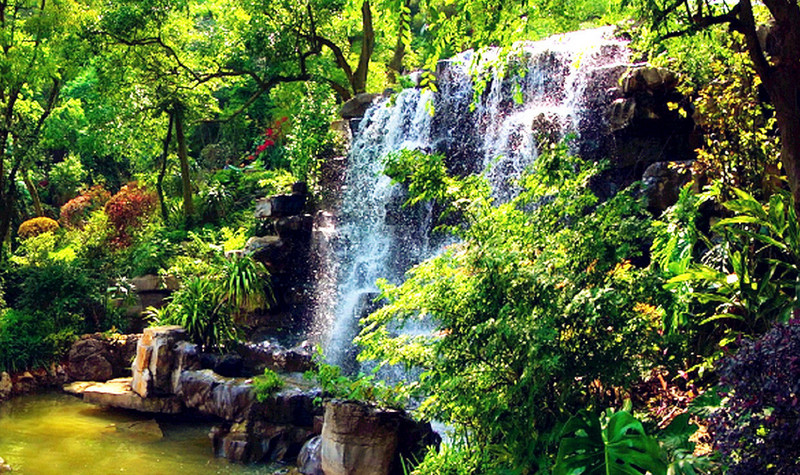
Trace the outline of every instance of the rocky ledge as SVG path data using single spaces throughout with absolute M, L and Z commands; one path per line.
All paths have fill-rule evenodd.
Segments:
M 347 401 L 330 401 L 323 407 L 316 403 L 322 395 L 318 389 L 303 387 L 287 377 L 285 388 L 261 401 L 257 400 L 251 379 L 226 377 L 202 367 L 197 346 L 187 341 L 187 332 L 179 326 L 146 328 L 137 344 L 131 377 L 112 379 L 104 382 L 80 381 L 64 385 L 64 390 L 83 397 L 87 402 L 149 413 L 175 414 L 186 412 L 208 416 L 220 421 L 209 434 L 216 455 L 239 463 L 281 462 L 298 465 L 299 473 L 310 475 L 366 474 L 385 475 L 402 473 L 401 459 L 409 460 L 418 459 L 427 446 L 440 443 L 429 424 L 415 421 L 403 411 L 384 409 Z

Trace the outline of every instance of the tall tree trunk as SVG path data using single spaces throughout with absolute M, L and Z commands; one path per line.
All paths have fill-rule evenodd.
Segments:
M 362 19 L 363 37 L 359 59 L 358 67 L 353 74 L 352 85 L 355 95 L 366 91 L 369 62 L 373 53 L 375 40 L 372 19 L 371 7 L 368 0 L 364 0 L 362 7 Z
M 169 112 L 169 121 L 167 133 L 163 144 L 163 148 L 161 160 L 161 165 L 157 179 L 156 186 L 162 217 L 165 224 L 168 219 L 168 211 L 165 202 L 163 190 L 163 179 L 164 179 L 167 167 L 167 162 L 169 145 L 171 141 L 174 121 L 174 112 Z
M 791 190 L 795 200 L 796 209 L 800 210 L 800 88 L 797 83 L 800 79 L 800 70 L 796 75 L 784 74 L 784 71 L 779 71 L 774 77 L 767 86 L 776 114 L 776 122 L 780 132 L 781 144 L 781 161 Z
M 44 213 L 41 201 L 37 190 L 29 176 L 29 170 L 25 169 L 22 173 L 23 181 L 25 185 L 27 190 L 31 196 L 33 203 L 36 216 L 40 217 L 44 216 Z
M 190 219 L 194 214 L 194 210 L 192 190 L 192 185 L 190 175 L 186 142 L 184 131 L 184 123 L 183 106 L 177 106 L 174 111 L 176 140 L 177 140 L 179 161 L 180 163 L 183 193 L 183 203 L 184 215 L 186 219 Z

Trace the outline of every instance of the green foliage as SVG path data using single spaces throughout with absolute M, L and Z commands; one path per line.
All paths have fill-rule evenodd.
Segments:
M 282 388 L 285 384 L 284 380 L 274 371 L 268 368 L 264 369 L 264 374 L 253 379 L 253 387 L 258 401 L 263 402 L 269 399 L 274 394 Z
M 50 362 L 53 358 L 53 347 L 47 336 L 55 331 L 52 321 L 48 321 L 43 315 L 8 309 L 0 312 L 0 371 L 19 371 L 29 368 L 42 366 Z
M 580 412 L 569 420 L 561 431 L 562 437 L 555 466 L 553 470 L 553 475 L 563 475 L 577 473 L 619 475 L 666 475 L 667 465 L 663 458 L 657 441 L 647 435 L 641 423 L 626 410 L 614 412 L 609 410 L 604 416 L 602 422 L 585 411 Z
M 369 316 L 357 341 L 363 346 L 362 358 L 422 368 L 417 395 L 423 398 L 420 409 L 425 416 L 445 421 L 469 441 L 467 445 L 506 447 L 507 456 L 494 458 L 494 465 L 473 469 L 489 471 L 512 467 L 543 470 L 548 466 L 559 421 L 567 420 L 569 412 L 603 403 L 614 388 L 627 387 L 652 365 L 668 363 L 672 356 L 671 343 L 662 332 L 662 316 L 671 304 L 669 293 L 660 290 L 663 278 L 652 268 L 635 265 L 651 235 L 649 219 L 640 200 L 625 191 L 601 204 L 586 186 L 598 168 L 568 155 L 562 147 L 540 157 L 522 183 L 524 191 L 512 202 L 496 206 L 488 196 L 486 185 L 474 178 L 462 181 L 449 178 L 435 158 L 424 164 L 414 160 L 392 160 L 390 174 L 427 197 L 444 197 L 446 209 L 460 217 L 460 224 L 452 227 L 462 241 L 409 271 L 402 286 L 382 284 L 382 296 L 390 303 Z M 435 325 L 438 330 L 430 334 L 402 334 L 402 326 L 419 320 Z M 415 170 L 432 171 L 430 181 Z
M 235 340 L 238 335 L 237 329 L 230 314 L 219 303 L 219 288 L 213 280 L 200 277 L 194 277 L 183 283 L 182 288 L 171 295 L 169 304 L 157 312 L 151 312 L 155 325 L 179 325 L 184 327 L 193 341 L 201 345 L 207 350 L 216 349 Z
M 237 320 L 247 313 L 271 302 L 269 291 L 268 274 L 263 265 L 254 261 L 248 257 L 234 255 L 227 259 L 212 253 L 212 260 L 202 263 L 202 267 L 193 269 L 197 274 L 177 274 L 184 278 L 183 286 L 171 295 L 169 304 L 157 312 L 151 310 L 150 315 L 156 325 L 171 324 L 185 326 L 193 341 L 208 349 L 217 349 L 233 341 L 239 336 L 240 330 Z
M 740 334 L 759 335 L 767 331 L 775 321 L 787 321 L 797 307 L 797 279 L 800 274 L 800 232 L 793 198 L 790 193 L 782 191 L 774 193 L 764 205 L 741 189 L 733 188 L 736 198 L 721 203 L 733 216 L 719 221 L 711 228 L 721 239 L 701 261 L 706 263 L 692 265 L 684 272 L 670 279 L 668 284 L 673 288 L 689 283 L 692 287 L 691 296 L 701 306 L 693 310 L 700 316 L 705 318 L 699 323 L 720 326 L 732 337 Z M 717 254 L 722 256 L 718 259 L 713 259 Z
M 408 401 L 407 389 L 400 383 L 390 387 L 386 382 L 375 378 L 375 374 L 368 374 L 360 373 L 354 376 L 343 375 L 340 367 L 319 362 L 316 369 L 305 373 L 305 378 L 314 381 L 321 387 L 324 397 L 369 402 L 383 407 L 404 408 Z
M 173 242 L 166 228 L 155 225 L 151 225 L 146 228 L 136 235 L 135 239 L 127 254 L 128 265 L 130 269 L 126 274 L 132 277 L 148 274 L 156 274 L 160 271 L 169 267 L 174 256 L 177 252 L 177 247 Z
M 693 456 L 694 444 L 688 440 L 697 430 L 697 426 L 689 422 L 690 414 L 685 413 L 678 416 L 654 437 L 647 435 L 642 423 L 631 414 L 629 402 L 621 411 L 606 410 L 599 418 L 582 409 L 566 423 L 561 432 L 561 440 L 557 457 L 553 470 L 553 475 L 584 473 L 588 474 L 669 475 L 706 473 L 712 466 L 709 457 Z

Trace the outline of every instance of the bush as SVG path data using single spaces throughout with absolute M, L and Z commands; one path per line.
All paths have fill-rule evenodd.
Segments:
M 283 387 L 285 383 L 281 377 L 274 371 L 268 368 L 264 370 L 264 374 L 253 379 L 253 386 L 255 391 L 256 397 L 259 402 L 263 402 Z
M 47 319 L 45 315 L 9 309 L 0 314 L 0 371 L 17 371 L 45 365 L 54 359 L 54 343 L 46 337 L 56 330 L 52 320 Z
M 154 194 L 135 182 L 131 182 L 121 188 L 119 192 L 112 196 L 105 205 L 105 211 L 115 231 L 115 235 L 111 242 L 117 247 L 123 248 L 128 247 L 131 243 L 130 229 L 140 227 L 146 218 L 155 208 L 157 200 Z
M 27 239 L 31 237 L 37 236 L 46 232 L 55 232 L 60 228 L 59 224 L 53 219 L 45 217 L 37 217 L 32 219 L 31 219 L 24 222 L 19 226 L 18 235 L 21 239 Z
M 95 185 L 76 197 L 66 203 L 61 207 L 59 220 L 64 227 L 71 228 L 83 228 L 91 213 L 96 210 L 100 209 L 107 203 L 111 196 L 101 185 Z
M 25 312 L 43 314 L 56 323 L 59 329 L 71 328 L 77 333 L 82 333 L 88 330 L 100 329 L 105 313 L 104 297 L 103 292 L 107 286 L 105 280 L 91 274 L 83 263 L 79 261 L 70 262 L 48 261 L 41 265 L 20 267 L 13 275 L 13 281 L 8 282 L 8 298 L 10 306 Z
M 794 320 L 786 324 L 778 324 L 758 340 L 743 340 L 737 352 L 719 362 L 718 369 L 724 400 L 721 408 L 712 415 L 710 427 L 716 448 L 721 452 L 729 466 L 729 474 L 777 473 L 781 474 L 800 473 L 800 446 L 797 442 L 800 434 L 800 341 L 800 321 Z
M 239 317 L 269 302 L 269 294 L 268 275 L 263 265 L 247 257 L 233 256 L 229 259 L 211 257 L 212 261 L 202 268 L 205 274 L 189 275 L 182 288 L 173 294 L 168 305 L 160 310 L 151 312 L 157 324 L 174 324 L 184 326 L 193 340 L 208 350 L 219 348 L 236 339 L 240 330 L 236 322 Z
M 365 347 L 361 357 L 423 369 L 418 385 L 422 415 L 449 423 L 472 446 L 503 447 L 505 456 L 492 458 L 493 467 L 474 467 L 475 471 L 547 470 L 559 425 L 580 408 L 616 405 L 622 393 L 648 369 L 669 362 L 673 352 L 663 331 L 663 317 L 671 301 L 660 274 L 643 265 L 642 250 L 651 237 L 650 221 L 642 203 L 632 192 L 621 192 L 601 204 L 586 186 L 597 167 L 570 156 L 562 149 L 536 159 L 532 173 L 523 179 L 524 191 L 513 201 L 495 206 L 485 186 L 474 179 L 454 179 L 442 173 L 443 161 L 423 156 L 413 160 L 394 160 L 389 168 L 393 178 L 414 187 L 417 195 L 441 200 L 452 216 L 461 217 L 453 228 L 461 241 L 409 271 L 401 286 L 382 284 L 382 295 L 389 303 L 368 317 L 357 340 Z M 437 328 L 432 332 L 412 331 L 419 323 Z M 409 335 L 401 332 L 404 325 L 412 327 Z

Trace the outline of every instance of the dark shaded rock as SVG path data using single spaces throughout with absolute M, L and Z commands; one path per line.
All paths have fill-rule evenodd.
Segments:
M 313 368 L 313 349 L 311 344 L 306 341 L 288 350 L 276 342 L 265 341 L 260 343 L 243 343 L 237 350 L 243 357 L 247 370 L 253 374 L 260 374 L 267 368 L 281 373 L 304 372 Z
M 306 200 L 305 194 L 282 194 L 260 199 L 256 202 L 255 217 L 260 219 L 263 218 L 273 218 L 298 215 L 303 211 Z
M 131 363 L 135 355 L 136 345 L 141 335 L 106 335 L 99 333 L 84 335 L 72 345 L 68 353 L 66 368 L 69 377 L 74 380 L 104 381 L 129 374 Z
M 677 202 L 679 193 L 681 188 L 692 180 L 692 167 L 693 161 L 685 161 L 681 162 L 657 162 L 650 165 L 645 171 L 642 178 L 643 183 L 645 187 L 645 193 L 648 199 L 648 207 L 656 213 L 662 212 Z
M 618 170 L 631 169 L 632 180 L 618 185 L 623 186 L 639 178 L 647 166 L 655 162 L 668 161 L 683 161 L 693 159 L 696 146 L 695 129 L 690 103 L 676 88 L 678 80 L 677 74 L 663 68 L 641 66 L 627 71 L 621 78 L 622 86 L 620 90 L 622 97 L 618 97 L 607 106 L 607 116 L 614 144 L 613 167 Z M 614 93 L 609 99 L 618 95 Z
M 301 240 L 306 241 L 310 240 L 313 227 L 313 217 L 307 213 L 303 215 L 278 218 L 274 223 L 274 228 L 278 236 L 284 240 Z
M 106 381 L 112 379 L 114 375 L 114 366 L 112 362 L 114 358 L 111 354 L 110 345 L 107 341 L 90 338 L 84 338 L 74 343 L 68 353 L 68 357 L 67 372 L 72 380 L 91 381 Z
M 236 354 L 229 353 L 221 356 L 214 367 L 214 371 L 219 374 L 226 377 L 241 377 L 242 375 L 244 365 L 242 357 Z
M 379 96 L 378 94 L 361 93 L 344 103 L 340 111 L 340 116 L 344 119 L 355 119 L 363 117 L 373 100 Z

